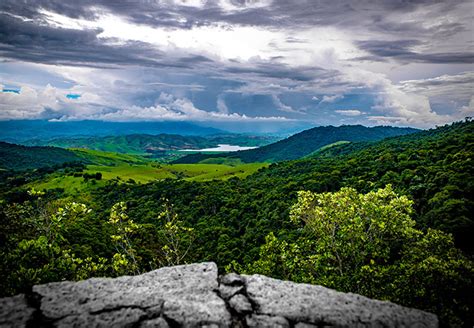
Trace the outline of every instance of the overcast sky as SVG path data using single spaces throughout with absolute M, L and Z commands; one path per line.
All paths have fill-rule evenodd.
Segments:
M 147 0 L 139 1 L 40 0 L 36 1 L 2 0 L 0 4 L 0 119 L 34 119 L 67 120 L 95 119 L 113 121 L 168 120 L 233 123 L 246 122 L 277 124 L 304 122 L 316 125 L 364 124 L 369 125 L 389 124 L 402 126 L 431 127 L 474 115 L 473 91 L 474 87 L 474 1 L 382 0 L 333 1 L 303 0 Z

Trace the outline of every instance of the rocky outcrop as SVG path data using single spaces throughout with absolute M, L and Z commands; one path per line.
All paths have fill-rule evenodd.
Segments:
M 300 328 L 333 326 L 342 327 L 438 327 L 437 317 L 430 313 L 404 307 L 388 302 L 373 300 L 359 295 L 342 293 L 319 286 L 282 281 L 259 275 L 251 276 L 232 274 L 219 277 L 215 263 L 202 263 L 163 268 L 137 276 L 127 276 L 116 278 L 94 278 L 78 282 L 61 282 L 35 286 L 30 294 L 0 299 L 0 327 L 206 327 L 291 327 Z

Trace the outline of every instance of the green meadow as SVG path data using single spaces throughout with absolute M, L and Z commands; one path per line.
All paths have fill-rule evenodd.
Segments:
M 242 164 L 239 162 L 232 161 L 225 164 L 215 163 L 183 164 L 161 164 L 142 157 L 138 155 L 123 154 L 93 150 L 79 149 L 73 149 L 74 152 L 88 163 L 83 173 L 90 174 L 101 173 L 102 178 L 100 180 L 92 179 L 86 179 L 82 176 L 76 176 L 60 174 L 50 174 L 43 180 L 32 182 L 29 186 L 36 189 L 41 190 L 61 188 L 68 194 L 76 194 L 88 190 L 103 186 L 107 180 L 115 179 L 127 183 L 139 183 L 141 184 L 164 179 L 182 179 L 190 181 L 194 181 L 225 180 L 233 177 L 244 178 L 256 172 L 261 168 L 269 165 L 265 163 L 260 163 Z

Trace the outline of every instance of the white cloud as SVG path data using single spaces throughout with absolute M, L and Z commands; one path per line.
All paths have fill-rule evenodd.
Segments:
M 89 119 L 115 121 L 165 120 L 192 121 L 264 121 L 272 122 L 289 120 L 280 116 L 263 117 L 259 116 L 252 117 L 235 113 L 222 112 L 222 103 L 220 112 L 212 112 L 199 109 L 187 98 L 178 98 L 163 92 L 156 99 L 156 104 L 152 106 L 139 106 L 129 103 L 126 98 L 118 98 L 114 100 L 105 93 L 105 97 L 89 92 L 82 92 L 80 99 L 70 99 L 65 96 L 72 91 L 58 89 L 48 85 L 40 91 L 28 86 L 23 86 L 19 94 L 13 93 L 0 92 L 0 119 L 26 119 L 45 118 L 64 121 Z
M 30 119 L 39 117 L 44 111 L 46 109 L 54 111 L 59 110 L 61 101 L 63 104 L 72 101 L 66 97 L 66 93 L 61 93 L 55 88 L 48 84 L 46 87 L 38 91 L 28 86 L 22 86 L 19 93 L 0 92 L 0 119 Z
M 218 4 L 222 7 L 221 8 L 227 11 L 238 11 L 251 9 L 262 8 L 270 6 L 273 2 L 273 0 L 245 0 L 244 3 L 238 4 L 240 5 L 235 4 L 235 2 L 231 0 L 220 0 Z
M 248 121 L 273 122 L 289 120 L 283 117 L 251 117 L 235 113 L 229 114 L 218 112 L 209 112 L 196 108 L 190 100 L 186 99 L 176 99 L 168 104 L 157 105 L 150 107 L 142 107 L 134 106 L 126 108 L 122 108 L 118 110 L 93 116 L 93 119 L 109 121 L 161 121 L 165 120 L 174 121 L 220 121 L 224 122 L 229 121 L 233 122 L 240 121 Z M 67 118 L 62 119 L 67 121 Z
M 365 114 L 359 110 L 352 109 L 350 110 L 335 110 L 336 113 L 346 116 L 361 116 L 359 115 Z
M 344 96 L 342 95 L 336 95 L 328 96 L 324 95 L 321 101 L 321 103 L 333 103 L 344 98 Z
M 272 97 L 273 102 L 276 107 L 277 110 L 279 111 L 291 113 L 297 113 L 300 112 L 294 109 L 290 106 L 285 104 L 281 101 L 277 95 L 273 94 Z
M 229 110 L 225 102 L 224 96 L 221 94 L 220 94 L 217 99 L 217 105 L 216 105 L 219 112 L 224 114 L 228 114 L 229 112 Z

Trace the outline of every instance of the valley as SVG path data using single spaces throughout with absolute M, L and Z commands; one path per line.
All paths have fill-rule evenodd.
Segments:
M 181 262 L 215 261 L 222 272 L 260 273 L 280 279 L 321 284 L 346 292 L 357 291 L 370 297 L 393 300 L 402 304 L 436 312 L 436 303 L 424 298 L 425 305 L 420 308 L 418 299 L 412 297 L 414 291 L 461 301 L 467 308 L 460 309 L 448 300 L 449 315 L 437 312 L 442 320 L 469 320 L 468 306 L 471 288 L 474 222 L 473 176 L 474 122 L 467 120 L 429 130 L 399 129 L 390 127 L 368 128 L 359 126 L 317 127 L 255 149 L 232 152 L 205 152 L 195 148 L 196 153 L 171 155 L 190 145 L 188 137 L 174 135 L 99 137 L 62 139 L 63 148 L 52 146 L 27 146 L 0 142 L 0 189 L 2 200 L 0 204 L 0 256 L 6 265 L 1 272 L 1 289 L 7 294 L 20 292 L 34 283 L 99 276 L 114 276 L 148 271 L 154 268 Z M 311 224 L 318 215 L 325 215 L 328 225 L 336 219 L 341 230 L 331 237 Z M 143 151 L 151 139 L 163 143 L 170 157 L 156 158 Z M 259 138 L 227 135 L 227 139 L 241 140 L 247 138 L 247 145 L 261 143 Z M 369 234 L 362 217 L 371 217 L 378 230 Z M 328 247 L 326 238 L 336 238 L 339 253 Z M 201 148 L 209 141 L 208 137 L 193 138 Z M 346 265 L 336 264 L 335 255 L 344 256 Z M 380 289 L 378 284 L 388 284 L 395 289 Z M 319 197 L 319 205 L 313 208 L 313 197 Z M 303 226 L 294 219 L 310 221 Z M 378 240 L 367 244 L 366 237 Z M 103 147 L 116 142 L 118 147 Z M 167 243 L 169 237 L 179 244 Z M 255 157 L 262 161 L 246 162 Z M 418 280 L 416 286 L 407 282 Z

